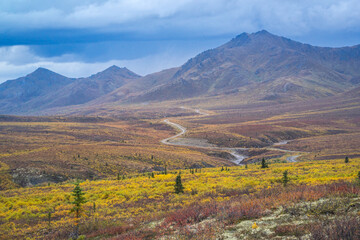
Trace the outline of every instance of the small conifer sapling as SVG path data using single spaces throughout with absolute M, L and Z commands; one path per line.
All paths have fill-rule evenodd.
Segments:
M 183 193 L 184 193 L 184 188 L 182 184 L 181 177 L 180 173 L 176 178 L 176 180 L 174 188 L 176 194 Z
M 49 210 L 48 215 L 48 225 L 50 228 L 51 224 L 51 218 L 52 214 L 51 210 Z
M 286 187 L 289 181 L 290 181 L 288 177 L 288 172 L 286 169 L 283 173 L 282 182 L 284 186 L 285 187 Z
M 80 218 L 83 213 L 84 209 L 83 208 L 83 204 L 86 203 L 86 198 L 85 200 L 84 194 L 78 182 L 76 184 L 75 182 L 75 187 L 72 192 L 72 196 L 74 197 L 74 201 L 70 202 L 73 204 L 73 208 L 69 211 L 71 211 L 71 213 L 75 213 L 75 224 L 74 239 L 77 239 L 79 235 L 79 224 Z
M 262 168 L 268 168 L 268 164 L 266 162 L 265 158 L 262 158 L 261 167 Z

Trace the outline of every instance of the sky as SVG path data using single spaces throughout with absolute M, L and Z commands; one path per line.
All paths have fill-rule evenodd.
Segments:
M 274 34 L 318 46 L 340 47 L 360 44 L 360 0 L 183 0 L 50 0 L 0 0 L 0 82 L 24 76 L 40 67 L 44 67 L 68 77 L 85 77 L 103 70 L 112 65 L 127 68 L 141 75 L 145 75 L 168 68 L 179 66 L 202 51 L 221 45 L 243 32 L 256 32 L 264 29 Z

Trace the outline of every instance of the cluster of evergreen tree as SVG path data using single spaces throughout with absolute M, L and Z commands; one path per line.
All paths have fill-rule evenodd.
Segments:
M 223 166 L 221 169 L 221 171 L 229 171 L 231 170 L 227 167 L 224 168 Z

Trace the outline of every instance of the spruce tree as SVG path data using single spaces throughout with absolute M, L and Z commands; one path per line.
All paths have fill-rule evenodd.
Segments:
M 265 158 L 262 158 L 261 167 L 262 168 L 268 168 L 268 164 L 266 163 Z
M 79 234 L 79 224 L 80 218 L 83 213 L 84 210 L 82 205 L 87 202 L 82 191 L 81 186 L 80 188 L 78 181 L 76 184 L 75 182 L 75 187 L 72 192 L 72 196 L 74 197 L 74 201 L 70 202 L 74 205 L 73 207 L 70 211 L 72 212 L 70 213 L 75 213 L 75 229 L 73 238 L 76 239 L 78 238 Z
M 285 187 L 286 187 L 289 181 L 290 181 L 288 177 L 288 172 L 286 169 L 283 173 L 282 182 L 284 186 Z
M 174 189 L 176 194 L 183 193 L 184 193 L 184 187 L 183 187 L 180 174 L 176 177 L 176 184 L 175 182 Z
M 345 163 L 349 163 L 349 159 L 346 155 L 345 159 Z
M 50 228 L 51 224 L 51 219 L 52 213 L 50 209 L 48 212 L 48 225 Z

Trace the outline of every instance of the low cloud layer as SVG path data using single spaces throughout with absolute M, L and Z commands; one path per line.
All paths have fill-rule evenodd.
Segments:
M 110 42 L 100 44 L 100 48 L 96 48 L 99 43 L 91 44 L 81 44 L 72 51 L 72 45 L 67 47 L 71 49 L 59 49 L 63 52 L 61 55 L 55 54 L 51 54 L 58 45 L 46 46 L 9 46 L 0 48 L 0 83 L 10 79 L 14 79 L 32 72 L 39 67 L 44 67 L 68 77 L 86 77 L 103 70 L 112 65 L 116 65 L 122 67 L 126 67 L 138 74 L 144 75 L 165 69 L 179 66 L 195 55 L 200 52 L 218 46 L 227 39 L 216 39 L 214 40 L 185 41 L 169 42 L 171 43 L 153 42 L 148 43 L 147 48 L 142 51 L 148 52 L 143 56 L 135 47 L 140 43 L 126 44 Z M 103 51 L 103 56 L 94 57 L 99 51 Z M 122 53 L 127 48 L 134 48 L 128 53 Z M 114 48 L 118 51 L 111 52 Z M 155 48 L 153 52 L 150 48 Z M 147 45 L 143 42 L 142 45 Z
M 19 76 L 31 66 L 49 66 L 71 76 L 75 76 L 85 71 L 75 70 L 84 68 L 96 69 L 111 62 L 131 64 L 143 74 L 169 67 L 169 63 L 179 65 L 183 59 L 209 47 L 215 47 L 214 43 L 218 43 L 243 32 L 253 32 L 264 29 L 273 33 L 320 46 L 337 46 L 360 44 L 360 2 L 356 0 L 322 0 L 318 1 L 264 0 L 186 0 L 179 1 L 165 0 L 87 0 L 80 1 L 64 0 L 14 0 L 10 1 L 0 0 L 0 75 L 0 82 L 11 77 Z M 159 56 L 169 56 L 170 61 L 158 60 L 153 69 L 148 69 Z M 198 41 L 205 41 L 204 46 L 199 46 Z M 188 43 L 193 43 L 197 46 L 190 47 Z M 65 69 L 74 69 L 72 74 Z M 62 71 L 60 65 L 67 66 Z M 78 67 L 69 68 L 71 64 Z M 151 62 L 144 63 L 146 59 Z

